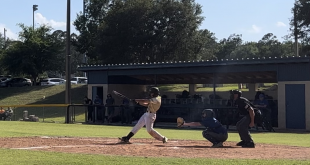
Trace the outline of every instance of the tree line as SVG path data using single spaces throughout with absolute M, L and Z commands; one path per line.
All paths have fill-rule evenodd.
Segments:
M 264 34 L 258 42 L 247 42 L 242 40 L 242 34 L 232 34 L 226 38 L 221 39 L 217 39 L 215 34 L 207 29 L 199 29 L 202 22 L 206 19 L 202 15 L 202 6 L 193 0 L 113 0 L 85 0 L 85 6 L 84 13 L 78 13 L 74 25 L 79 34 L 71 34 L 71 41 L 72 73 L 76 73 L 76 66 L 85 63 L 85 54 L 87 57 L 87 64 L 140 63 L 170 61 L 204 60 L 213 59 L 240 58 L 267 57 L 275 57 L 292 56 L 296 55 L 296 41 L 297 39 L 299 55 L 309 55 L 310 51 L 310 0 L 298 0 L 292 8 L 292 18 L 290 18 L 290 33 L 284 36 L 284 41 L 280 42 L 278 37 L 271 33 Z M 48 26 L 44 25 L 34 29 L 30 26 L 19 24 L 21 29 L 18 40 L 4 39 L 0 32 L 0 70 L 2 74 L 23 75 L 31 77 L 33 81 L 45 73 L 60 73 L 65 74 L 65 57 L 66 31 L 55 30 Z

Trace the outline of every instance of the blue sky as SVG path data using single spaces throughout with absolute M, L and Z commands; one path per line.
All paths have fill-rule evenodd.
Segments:
M 214 33 L 218 40 L 229 37 L 232 34 L 241 34 L 243 41 L 257 41 L 261 39 L 264 34 L 271 33 L 277 36 L 280 41 L 283 41 L 282 37 L 289 33 L 289 20 L 292 16 L 291 11 L 295 0 L 196 0 L 196 2 L 202 5 L 203 15 L 205 19 L 200 28 L 203 29 L 207 29 Z M 11 38 L 16 39 L 20 30 L 16 23 L 23 23 L 29 26 L 32 26 L 32 5 L 37 4 L 39 9 L 35 12 L 35 25 L 42 24 L 49 24 L 55 29 L 66 30 L 66 8 L 67 0 L 1 0 L 0 21 L 0 32 L 3 33 L 5 27 L 7 30 L 6 35 Z M 75 20 L 77 13 L 81 12 L 83 7 L 83 0 L 71 0 L 71 23 Z M 70 32 L 76 32 L 73 25 Z

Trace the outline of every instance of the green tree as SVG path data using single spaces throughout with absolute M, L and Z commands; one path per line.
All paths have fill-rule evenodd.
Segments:
M 2 33 L 0 33 L 0 53 L 1 51 L 1 50 L 5 48 L 5 41 L 4 37 Z
M 59 55 L 60 59 L 62 62 L 57 65 L 57 67 L 52 70 L 48 71 L 48 73 L 49 75 L 54 77 L 59 75 L 59 74 L 63 75 L 67 73 L 65 73 L 66 60 L 65 62 L 66 52 L 66 31 L 59 30 L 55 30 L 51 35 L 52 41 L 53 39 L 55 43 L 56 42 L 60 43 L 60 51 Z M 73 44 L 73 40 L 74 42 L 78 36 L 74 33 L 73 32 L 70 36 L 70 44 L 71 64 L 70 62 L 71 68 L 71 74 L 77 73 L 77 66 L 82 64 L 84 59 L 84 55 L 78 52 L 74 46 Z
M 220 40 L 219 44 L 218 51 L 216 54 L 216 56 L 218 59 L 222 59 L 231 58 L 231 53 L 236 50 L 237 47 L 241 46 L 243 42 L 241 37 L 243 36 L 239 34 L 231 34 L 226 40 L 225 38 L 221 40 Z
M 18 24 L 22 30 L 19 34 L 19 41 L 11 45 L 5 52 L 2 61 L 2 66 L 8 71 L 12 74 L 18 75 L 23 74 L 31 76 L 34 82 L 36 82 L 38 75 L 46 71 L 53 70 L 59 66 L 58 64 L 62 62 L 62 58 L 60 53 L 62 48 L 61 42 L 54 40 L 51 34 L 51 28 L 44 25 L 39 27 L 34 30 L 30 27 L 28 27 L 23 24 Z
M 292 13 L 293 15 L 291 19 L 290 18 L 291 32 L 291 37 L 297 38 L 301 40 L 300 42 L 302 43 L 302 52 L 299 54 L 310 54 L 310 0 L 296 0 L 294 6 L 292 9 Z
M 255 42 L 247 42 L 237 47 L 236 48 L 235 50 L 231 52 L 231 58 L 251 58 L 258 57 L 259 51 L 258 46 L 257 48 L 257 43 Z
M 284 41 L 282 43 L 283 56 L 285 57 L 286 56 L 294 56 L 295 54 L 295 44 L 293 40 L 292 42 L 292 37 L 291 39 L 290 35 L 287 35 L 283 37 Z M 300 42 L 299 44 L 299 48 L 301 46 Z
M 198 58 L 198 60 L 205 60 L 214 59 L 216 58 L 216 54 L 218 51 L 218 46 L 219 46 L 217 42 L 216 43 L 216 38 L 214 33 L 213 33 L 208 30 L 201 30 L 200 29 L 198 37 L 199 35 L 198 41 L 202 43 L 199 43 L 197 44 L 202 46 L 199 48 L 198 49 L 200 50 Z
M 276 36 L 275 37 L 272 33 L 268 33 L 264 35 L 261 40 L 258 41 L 257 46 L 259 50 L 259 57 L 279 57 L 283 56 L 283 51 L 281 42 L 279 42 Z
M 2 57 L 4 52 L 5 46 L 5 40 L 1 32 L 0 35 L 0 61 Z M 5 74 L 3 73 L 4 71 L 3 66 L 0 66 L 0 74 Z
M 80 13 L 74 23 L 77 29 L 81 34 L 75 44 L 81 53 L 88 52 L 88 56 L 94 60 L 104 63 L 118 63 L 141 62 L 149 62 L 177 60 L 189 60 L 199 58 L 203 43 L 201 33 L 198 28 L 203 19 L 200 15 L 202 13 L 200 5 L 195 3 L 194 0 L 169 0 L 165 1 L 159 0 L 127 0 L 101 1 L 98 5 L 96 0 L 89 0 L 86 4 L 85 14 Z
M 98 35 L 99 31 L 106 26 L 104 19 L 106 17 L 107 13 L 110 8 L 111 0 L 84 0 L 85 4 L 85 13 L 80 12 L 82 13 L 77 14 L 77 17 L 74 23 L 76 30 L 80 32 L 79 36 L 74 41 L 73 39 L 73 44 L 76 48 L 77 51 L 81 53 L 87 53 L 88 57 L 90 58 L 90 62 L 94 63 L 98 61 L 98 57 L 102 55 L 102 52 L 99 52 L 96 48 L 101 44 L 98 44 L 98 39 L 102 40 Z

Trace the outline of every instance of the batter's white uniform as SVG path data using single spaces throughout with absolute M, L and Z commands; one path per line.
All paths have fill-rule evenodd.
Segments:
M 149 99 L 150 103 L 148 105 L 147 110 L 140 118 L 138 122 L 133 128 L 131 131 L 131 132 L 135 134 L 145 125 L 146 127 L 147 132 L 153 137 L 158 140 L 163 141 L 164 137 L 159 133 L 153 129 L 153 125 L 156 119 L 156 113 L 159 109 L 161 105 L 161 97 L 159 96 L 157 97 L 156 97 Z

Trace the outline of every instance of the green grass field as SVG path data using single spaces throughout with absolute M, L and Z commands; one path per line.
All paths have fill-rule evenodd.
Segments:
M 63 153 L 22 150 L 0 149 L 2 159 L 0 164 L 21 164 L 19 165 L 40 164 L 54 165 L 63 164 L 126 164 L 142 164 L 146 165 L 159 164 L 283 164 L 310 164 L 310 161 L 292 160 L 270 160 L 248 159 L 207 159 L 163 158 L 147 158 L 141 157 L 101 155 Z M 37 123 L 25 122 L 1 121 L 0 124 L 5 129 L 1 129 L 0 137 L 14 137 L 37 136 L 58 136 L 81 137 L 107 137 L 116 138 L 125 134 L 127 134 L 131 127 L 119 126 L 88 125 L 74 124 Z M 281 144 L 285 145 L 310 147 L 309 134 L 285 133 L 253 133 L 252 135 L 256 142 L 257 143 Z M 164 129 L 156 128 L 157 130 L 171 139 L 179 139 L 202 140 L 201 130 Z M 135 138 L 150 138 L 150 137 L 143 128 L 135 136 Z M 236 133 L 230 133 L 228 140 L 236 142 L 240 140 Z

